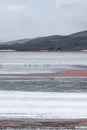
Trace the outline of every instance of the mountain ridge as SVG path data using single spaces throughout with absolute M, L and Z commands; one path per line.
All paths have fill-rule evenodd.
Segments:
M 87 30 L 83 31 L 80 32 L 76 33 L 75 33 L 68 35 L 55 35 L 43 37 L 39 37 L 30 39 L 24 39 L 7 42 L 3 44 L 0 45 L 0 50 L 12 50 L 23 51 L 34 50 L 32 51 L 39 50 L 78 50 L 76 51 L 81 50 L 87 50 Z

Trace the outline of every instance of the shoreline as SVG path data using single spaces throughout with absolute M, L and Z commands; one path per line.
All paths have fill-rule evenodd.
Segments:
M 75 53 L 75 52 L 78 53 L 87 53 L 87 50 L 0 50 L 0 52 L 45 52 L 43 53 L 48 52 L 48 53 L 51 52 L 56 52 L 60 53 L 64 52 Z
M 76 127 L 80 127 L 84 126 L 82 127 L 87 127 L 87 119 L 7 119 L 1 120 L 0 118 L 0 128 L 14 128 L 12 129 L 17 128 L 15 129 L 24 128 L 28 128 L 32 129 L 33 127 L 33 129 L 40 128 L 55 128 L 66 127 L 64 128 L 70 127 L 74 128 Z

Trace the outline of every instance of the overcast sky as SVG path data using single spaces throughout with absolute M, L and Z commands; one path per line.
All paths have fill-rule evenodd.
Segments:
M 50 35 L 64 35 L 79 31 L 86 30 L 87 28 L 87 0 L 0 0 L 0 41 L 6 41 L 18 39 L 27 38 L 38 37 Z

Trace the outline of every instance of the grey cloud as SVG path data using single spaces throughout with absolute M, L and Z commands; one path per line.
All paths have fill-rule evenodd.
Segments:
M 86 20 L 87 14 L 87 0 L 42 0 L 43 2 L 43 3 L 39 0 L 35 3 L 35 0 L 29 1 L 28 0 L 28 5 L 26 2 L 22 3 L 21 0 L 18 0 L 21 2 L 17 3 L 18 2 L 11 4 L 13 3 L 7 4 L 5 3 L 0 5 L 0 40 L 4 39 L 7 40 L 17 39 L 24 38 L 28 38 L 42 36 L 58 34 L 63 34 L 65 35 L 70 33 L 75 32 L 82 30 L 87 29 L 87 18 Z M 46 5 L 47 3 L 47 7 Z
M 13 39 L 15 39 L 23 37 L 23 38 L 29 35 L 26 34 L 28 34 L 28 30 L 32 31 L 31 30 L 32 24 L 33 24 L 31 15 L 27 7 L 28 6 L 20 5 L 6 5 L 8 6 L 2 5 L 0 8 L 0 34 L 3 36 L 0 36 L 3 39 L 7 37 L 8 40 L 10 40 L 10 38 Z
M 70 6 L 70 7 L 77 6 L 86 6 L 87 4 L 87 0 L 56 0 L 56 8 L 60 8 L 58 9 L 62 8 Z
M 56 3 L 56 11 L 58 12 L 56 12 L 58 16 L 60 19 L 60 21 L 64 21 L 61 23 L 65 24 L 65 25 L 67 28 L 68 29 L 73 31 L 71 32 L 83 30 L 87 28 L 87 19 L 86 21 L 87 13 L 87 0 L 57 0 Z M 59 16 L 60 14 L 60 18 Z

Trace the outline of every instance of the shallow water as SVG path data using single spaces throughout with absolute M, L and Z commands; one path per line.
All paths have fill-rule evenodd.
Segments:
M 83 70 L 87 70 L 87 53 L 83 53 L 77 52 L 79 53 L 72 52 L 74 53 L 68 52 L 69 53 L 65 52 L 0 52 L 0 74 L 20 74 L 27 73 L 25 74 L 38 73 L 53 73 L 60 72 L 62 70 L 69 69 Z
M 51 77 L 41 77 L 43 78 L 39 77 L 20 77 L 22 76 L 16 77 L 18 76 L 14 77 L 9 76 L 5 77 L 0 77 L 0 90 L 12 90 L 27 91 L 42 92 L 87 92 L 87 78 L 85 77 L 53 77 L 55 78 Z

